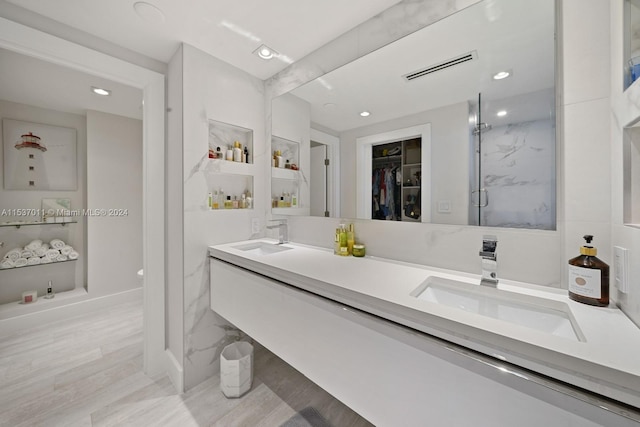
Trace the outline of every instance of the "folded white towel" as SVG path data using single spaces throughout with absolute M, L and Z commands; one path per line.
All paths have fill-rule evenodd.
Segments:
M 53 261 L 52 259 L 46 256 L 40 258 L 41 260 L 41 264 L 45 264 L 52 263 Z
M 32 241 L 27 245 L 26 244 L 25 249 L 33 251 L 38 248 L 42 246 L 43 243 L 42 240 L 37 239 Z
M 20 248 L 15 248 L 6 253 L 4 258 L 7 259 L 12 260 L 10 261 L 14 262 L 22 256 L 20 256 L 22 251 Z
M 40 257 L 35 256 L 27 259 L 27 264 L 30 265 L 37 265 L 41 263 L 41 261 Z
M 65 255 L 59 254 L 55 260 L 57 262 L 67 261 L 68 259 L 69 258 Z
M 45 249 L 46 250 L 50 249 L 50 245 L 47 243 L 43 243 L 41 247 Z
M 5 259 L 1 262 L 0 263 L 0 269 L 4 269 L 11 268 L 15 267 L 15 263 L 11 260 L 9 259 Z
M 34 252 L 30 250 L 25 249 L 21 251 L 21 256 L 19 257 L 27 259 L 34 256 Z
M 68 258 L 71 260 L 73 260 L 78 259 L 79 255 L 75 250 L 73 250 L 68 254 Z
M 67 245 L 65 243 L 65 242 L 59 239 L 52 239 L 50 243 L 51 248 L 56 249 L 60 249 Z
M 70 245 L 65 245 L 64 247 L 60 249 L 60 253 L 67 256 L 73 251 L 73 247 L 69 246 Z
M 60 254 L 60 252 L 56 249 L 49 249 L 48 251 L 47 249 L 45 256 L 53 260 L 55 260 Z
M 48 249 L 44 246 L 42 246 L 35 249 L 34 252 L 36 256 L 41 257 L 45 256 L 46 253 Z
M 19 259 L 15 261 L 15 267 L 23 267 L 27 265 L 28 265 L 28 260 L 25 258 L 19 258 Z

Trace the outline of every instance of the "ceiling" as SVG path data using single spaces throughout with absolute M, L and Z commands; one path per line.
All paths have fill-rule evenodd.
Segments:
M 395 4 L 400 0 L 350 0 L 348 9 L 341 0 L 278 0 L 274 1 L 252 0 L 235 1 L 227 0 L 191 0 L 182 2 L 167 0 L 146 0 L 163 12 L 165 22 L 150 22 L 137 14 L 134 9 L 135 0 L 0 0 L 0 4 L 10 5 L 14 10 L 25 12 L 23 17 L 34 18 L 33 12 L 55 25 L 72 27 L 162 62 L 168 62 L 181 42 L 186 42 L 261 79 L 266 79 L 288 66 L 290 62 L 301 58 L 347 31 Z M 142 94 L 140 90 L 0 48 L 0 99 L 76 114 L 84 115 L 87 110 L 94 110 L 142 120 Z M 252 52 L 263 43 L 278 51 L 282 58 L 267 61 L 261 59 Z M 107 88 L 113 92 L 110 97 L 100 97 L 89 92 L 91 86 Z
M 135 0 L 2 0 L 163 62 L 168 62 L 180 44 L 184 42 L 202 50 L 263 80 L 268 78 L 330 41 L 395 4 L 400 0 L 329 0 L 241 0 L 189 0 L 185 1 L 165 0 L 144 0 L 158 8 L 164 17 L 156 15 L 149 20 L 141 18 L 134 10 Z M 263 43 L 281 53 L 281 59 L 263 60 L 253 53 Z
M 553 89 L 555 78 L 554 1 L 537 1 L 535 8 L 526 7 L 529 0 L 492 0 L 478 3 L 329 73 L 291 92 L 310 103 L 312 121 L 337 133 L 383 121 L 462 102 L 477 100 L 478 92 L 482 92 L 482 120 L 495 126 L 550 117 L 554 101 Z M 476 59 L 407 82 L 401 76 L 473 51 L 477 53 Z M 503 80 L 493 80 L 492 75 L 501 70 L 512 70 L 512 76 Z M 509 111 L 506 117 L 496 117 L 495 113 L 502 109 Z M 360 117 L 359 112 L 365 110 L 372 112 L 369 117 Z
M 142 91 L 138 89 L 68 68 L 0 48 L 0 74 L 3 78 L 0 82 L 0 99 L 74 114 L 85 115 L 87 110 L 94 110 L 142 120 Z M 92 86 L 111 90 L 111 95 L 107 97 L 94 94 L 90 90 Z

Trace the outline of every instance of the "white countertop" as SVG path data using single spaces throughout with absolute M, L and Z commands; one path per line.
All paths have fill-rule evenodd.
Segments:
M 263 255 L 233 248 L 258 240 L 252 240 L 208 247 L 211 256 L 322 296 L 517 365 L 636 407 L 640 409 L 640 330 L 618 309 L 612 306 L 605 308 L 590 306 L 569 300 L 567 291 L 500 279 L 497 289 L 566 303 L 583 335 L 584 341 L 572 340 L 518 325 L 416 298 L 410 294 L 430 276 L 478 284 L 481 276 L 367 256 L 363 258 L 336 256 L 328 249 L 292 243 L 282 245 L 294 249 Z M 260 241 L 274 244 L 274 240 L 262 239 Z

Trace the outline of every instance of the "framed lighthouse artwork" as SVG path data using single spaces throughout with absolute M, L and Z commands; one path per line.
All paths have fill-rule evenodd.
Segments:
M 9 119 L 3 119 L 3 150 L 4 190 L 11 190 L 66 191 L 77 190 L 77 164 L 76 129 L 35 123 Z

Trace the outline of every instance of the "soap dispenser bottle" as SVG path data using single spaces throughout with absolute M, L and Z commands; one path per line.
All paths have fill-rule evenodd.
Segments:
M 573 300 L 583 303 L 596 306 L 609 306 L 609 266 L 597 257 L 597 249 L 590 245 L 593 235 L 585 235 L 584 238 L 587 243 L 580 248 L 580 256 L 574 258 L 569 261 L 568 281 L 569 293 L 569 297 Z

